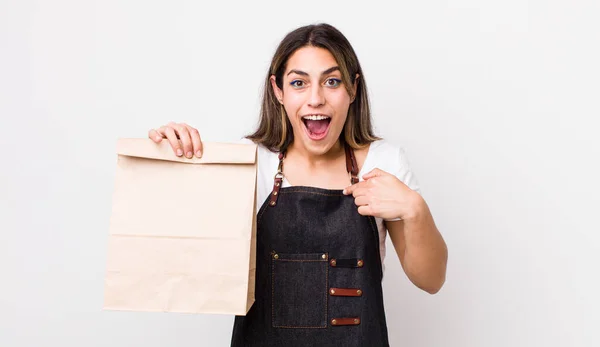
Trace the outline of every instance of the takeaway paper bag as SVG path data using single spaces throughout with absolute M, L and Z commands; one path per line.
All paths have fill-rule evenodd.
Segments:
M 107 265 L 104 292 L 104 308 L 110 310 L 154 311 L 169 312 L 229 314 L 245 315 L 254 301 L 256 229 L 256 145 L 216 143 L 203 143 L 203 158 L 176 157 L 167 141 L 157 144 L 148 139 L 119 139 L 117 143 L 117 163 L 108 242 Z

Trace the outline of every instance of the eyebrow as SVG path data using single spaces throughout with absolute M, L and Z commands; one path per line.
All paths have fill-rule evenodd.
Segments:
M 325 75 L 331 73 L 335 71 L 339 71 L 340 70 L 338 66 L 334 66 L 322 72 L 321 75 Z M 304 72 L 305 71 L 298 70 L 292 69 L 294 70 L 290 70 L 287 75 L 294 73 L 304 76 L 308 76 L 308 73 Z

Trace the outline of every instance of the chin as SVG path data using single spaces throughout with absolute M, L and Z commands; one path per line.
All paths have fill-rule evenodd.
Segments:
M 307 151 L 311 154 L 315 156 L 319 156 L 327 154 L 331 149 L 333 147 L 334 143 L 322 144 L 314 145 L 316 144 L 312 144 L 308 143 L 310 144 L 305 144 Z

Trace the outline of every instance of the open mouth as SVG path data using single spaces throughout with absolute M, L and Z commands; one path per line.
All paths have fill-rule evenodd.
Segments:
M 312 114 L 301 117 L 303 122 L 308 136 L 313 140 L 320 140 L 326 137 L 329 127 L 331 121 L 331 117 L 325 115 L 319 114 Z

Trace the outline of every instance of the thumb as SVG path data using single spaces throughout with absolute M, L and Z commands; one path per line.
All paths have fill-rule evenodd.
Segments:
M 376 168 L 367 173 L 368 174 L 363 175 L 363 179 L 366 180 L 370 179 L 371 178 L 383 176 L 385 173 L 385 172 L 377 168 Z

